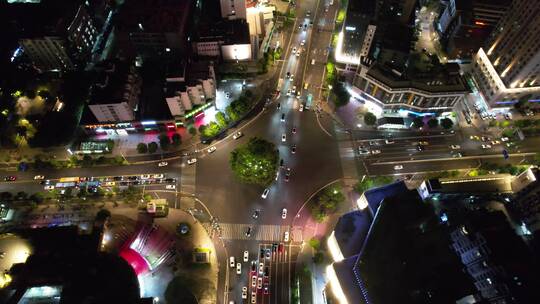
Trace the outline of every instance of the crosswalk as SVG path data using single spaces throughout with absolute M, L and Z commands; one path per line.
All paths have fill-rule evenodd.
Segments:
M 291 242 L 303 242 L 302 231 L 302 227 L 293 225 L 292 230 L 290 226 L 270 225 L 251 225 L 245 224 L 219 223 L 219 231 L 214 232 L 224 240 L 251 240 L 273 242 L 279 242 L 284 240 L 285 232 L 289 232 L 289 238 Z M 250 228 L 251 226 L 251 231 L 249 236 L 246 235 L 246 231 Z

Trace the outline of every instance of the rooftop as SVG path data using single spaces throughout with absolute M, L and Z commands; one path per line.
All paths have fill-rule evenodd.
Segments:
M 189 17 L 192 13 L 194 1 L 188 0 L 126 0 L 121 8 L 119 16 L 121 30 L 129 32 L 146 32 L 155 33 L 178 32 L 183 32 L 187 26 Z
M 357 211 L 350 212 L 340 217 L 334 229 L 335 237 L 342 253 L 345 258 L 350 257 L 359 253 L 367 235 L 372 219 L 369 211 L 361 211 L 357 210 Z
M 450 243 L 446 231 L 439 225 L 436 217 L 431 207 L 423 202 L 415 190 L 411 190 L 398 196 L 387 197 L 381 204 L 371 228 L 366 242 L 358 260 L 357 268 L 374 303 L 450 303 L 473 292 L 473 286 L 468 278 L 461 270 L 462 266 L 453 252 L 449 248 Z
M 110 60 L 112 61 L 107 61 L 97 64 L 95 68 L 96 72 L 96 80 L 90 90 L 90 104 L 99 104 L 118 103 L 124 101 L 125 86 L 133 79 L 135 73 L 132 69 L 132 63 L 128 61 L 116 60 Z
M 17 37 L 21 39 L 48 36 L 56 36 L 65 34 L 68 27 L 75 17 L 80 5 L 85 2 L 82 0 L 42 0 L 35 3 L 15 3 L 7 4 L 0 0 L 0 10 L 5 11 L 10 30 L 17 33 Z
M 369 69 L 367 73 L 372 78 L 393 89 L 415 89 L 429 93 L 465 93 L 469 92 L 469 88 L 464 79 L 459 74 L 453 75 L 448 71 L 454 69 L 451 64 L 447 64 L 444 71 L 437 73 L 411 74 L 415 78 L 410 78 L 404 73 L 397 71 L 389 65 L 378 63 L 374 63 Z
M 223 20 L 216 22 L 201 23 L 198 28 L 196 40 L 200 42 L 222 40 L 226 44 L 243 44 L 250 43 L 249 30 L 249 25 L 244 19 L 236 19 L 234 20 Z

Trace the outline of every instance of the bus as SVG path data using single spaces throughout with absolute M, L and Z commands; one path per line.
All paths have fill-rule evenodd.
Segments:
M 311 93 L 309 95 L 308 93 L 306 100 L 306 104 L 305 109 L 308 110 L 309 110 L 312 105 L 312 101 L 313 97 Z
M 60 183 L 75 182 L 75 183 L 80 181 L 80 178 L 78 177 L 63 177 L 59 179 L 59 181 Z

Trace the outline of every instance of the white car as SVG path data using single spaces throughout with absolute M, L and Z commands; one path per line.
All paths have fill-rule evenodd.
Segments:
M 291 89 L 288 89 L 286 95 L 289 96 L 291 95 Z
M 53 185 L 46 185 L 45 187 L 44 185 L 44 190 L 54 190 L 55 186 Z
M 167 186 L 166 184 L 166 189 L 169 190 L 175 190 L 176 188 L 176 186 L 174 185 L 168 184 Z
M 281 137 L 282 142 L 286 142 L 286 135 L 284 132 L 282 135 L 282 139 Z
M 303 39 L 300 44 L 302 46 L 304 46 L 306 41 L 304 40 L 306 39 Z
M 284 208 L 283 207 L 281 215 L 282 219 L 286 219 L 287 215 L 287 210 L 288 209 Z
M 403 168 L 403 166 L 401 165 L 395 165 L 394 168 L 394 170 L 402 170 Z
M 248 262 L 249 258 L 249 253 L 246 249 L 246 251 L 244 251 L 243 257 L 243 261 L 246 262 Z
M 296 53 L 296 56 L 299 57 L 301 53 L 301 52 L 299 49 Z
M 154 174 L 153 177 L 155 179 L 159 179 L 164 177 L 164 174 Z
M 235 140 L 243 136 L 243 133 L 239 131 L 240 132 L 236 132 L 233 136 L 233 140 L 234 138 Z
M 503 142 L 506 142 L 510 139 L 507 137 L 502 137 L 500 140 Z
M 276 172 L 276 176 L 275 180 L 277 181 L 279 178 L 280 171 L 278 171 Z
M 380 154 L 381 152 L 382 151 L 377 149 L 375 150 L 371 150 L 371 153 L 374 154 Z
M 41 175 L 36 175 L 35 177 L 34 175 L 34 180 L 41 180 L 45 179 L 45 176 Z
M 370 151 L 364 148 L 360 147 L 358 149 L 360 155 L 369 155 L 370 153 Z
M 495 140 L 491 141 L 491 143 L 492 145 L 496 145 L 502 143 L 498 140 Z
M 461 148 L 460 145 L 451 145 L 451 147 L 450 145 L 451 149 L 456 150 Z
M 266 188 L 263 192 L 261 196 L 263 199 L 266 199 L 268 195 L 270 190 L 268 189 L 270 188 Z
M 247 286 L 243 286 L 245 287 L 242 287 L 242 299 L 247 299 L 247 290 L 248 290 Z
M 144 174 L 146 175 L 142 175 L 141 174 L 140 179 L 145 180 L 150 178 L 151 176 L 148 174 Z
M 302 103 L 299 108 L 299 111 L 302 112 L 303 112 L 304 108 L 304 106 Z
M 264 263 L 259 263 L 259 267 L 258 272 L 261 276 L 262 275 L 264 271 Z
M 214 146 L 207 149 L 208 154 L 209 153 L 212 153 L 216 151 L 218 149 Z
M 257 280 L 257 289 L 262 289 L 262 277 L 258 277 Z
M 230 267 L 234 268 L 235 266 L 235 260 L 234 256 L 231 256 L 229 259 L 230 263 Z
M 192 158 L 187 160 L 187 164 L 190 165 L 194 164 L 198 161 L 197 160 L 196 158 Z
M 392 140 L 386 139 L 385 142 L 387 144 L 393 144 L 396 143 Z
M 237 263 L 236 266 L 236 272 L 239 276 L 241 273 L 241 263 Z
M 291 93 L 294 94 L 296 94 L 296 86 L 293 86 L 292 89 Z
M 293 47 L 292 52 L 294 55 L 296 53 L 297 49 L 296 47 Z
M 164 162 L 159 162 L 158 165 L 158 167 L 163 167 L 168 165 L 168 162 L 162 161 Z
M 284 242 L 289 242 L 289 231 L 285 231 L 284 234 Z
M 482 148 L 484 149 L 488 149 L 493 147 L 489 144 L 482 144 Z

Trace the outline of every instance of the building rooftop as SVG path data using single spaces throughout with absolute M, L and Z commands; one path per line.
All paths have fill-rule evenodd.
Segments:
M 249 30 L 249 25 L 244 19 L 236 19 L 234 20 L 222 20 L 214 22 L 201 23 L 198 28 L 196 40 L 200 42 L 211 41 L 222 41 L 226 44 L 243 44 L 250 43 Z
M 55 36 L 64 35 L 67 31 L 67 29 L 75 17 L 80 5 L 85 2 L 82 0 L 43 0 L 33 3 L 5 3 L 0 0 L 0 10 L 7 11 L 5 16 L 9 18 L 8 22 L 10 30 L 16 32 L 19 39 L 49 36 Z
M 192 13 L 194 1 L 188 0 L 126 0 L 120 10 L 119 17 L 119 27 L 121 31 L 130 32 L 144 32 L 155 33 L 178 32 L 185 32 L 189 21 L 189 17 Z
M 125 87 L 129 82 L 134 81 L 135 73 L 132 69 L 132 63 L 128 61 L 116 60 L 111 60 L 109 61 L 101 62 L 95 66 L 95 73 L 96 79 L 90 90 L 90 104 L 100 104 L 119 103 L 126 100 L 124 100 Z
M 540 284 L 536 274 L 540 271 L 538 264 L 538 259 L 534 257 L 524 241 L 517 235 L 508 222 L 505 214 L 501 211 L 495 211 L 491 212 L 484 210 L 477 210 L 464 214 L 462 218 L 454 219 L 452 224 L 456 227 L 465 226 L 468 238 L 474 239 L 480 236 L 487 242 L 484 246 L 488 248 L 489 255 L 486 259 L 488 264 L 497 267 L 504 272 L 492 273 L 492 279 L 494 284 L 500 284 L 504 283 L 510 290 L 511 297 L 515 299 L 517 303 L 540 303 L 540 294 L 537 289 Z M 469 267 L 474 267 L 474 265 L 469 265 Z
M 429 205 L 424 204 L 415 189 L 395 196 L 386 197 L 381 204 L 370 230 L 368 237 L 357 262 L 356 270 L 363 281 L 371 300 L 375 303 L 409 303 L 413 302 L 422 303 L 449 303 L 472 293 L 474 289 L 468 277 L 463 274 L 461 264 L 449 247 L 450 243 L 447 233 L 440 227 L 434 212 Z
M 369 211 L 361 211 L 357 210 L 357 211 L 350 212 L 340 217 L 334 229 L 334 232 L 336 240 L 344 257 L 347 258 L 359 253 L 367 235 L 372 219 Z
M 447 65 L 447 69 L 438 73 L 429 73 L 409 75 L 414 77 L 413 79 L 409 78 L 405 73 L 402 73 L 389 65 L 379 63 L 375 63 L 368 70 L 367 75 L 392 89 L 408 89 L 406 88 L 416 89 L 428 93 L 465 93 L 469 92 L 469 88 L 465 80 L 459 75 L 454 75 L 449 72 L 450 70 L 454 70 L 453 64 Z

